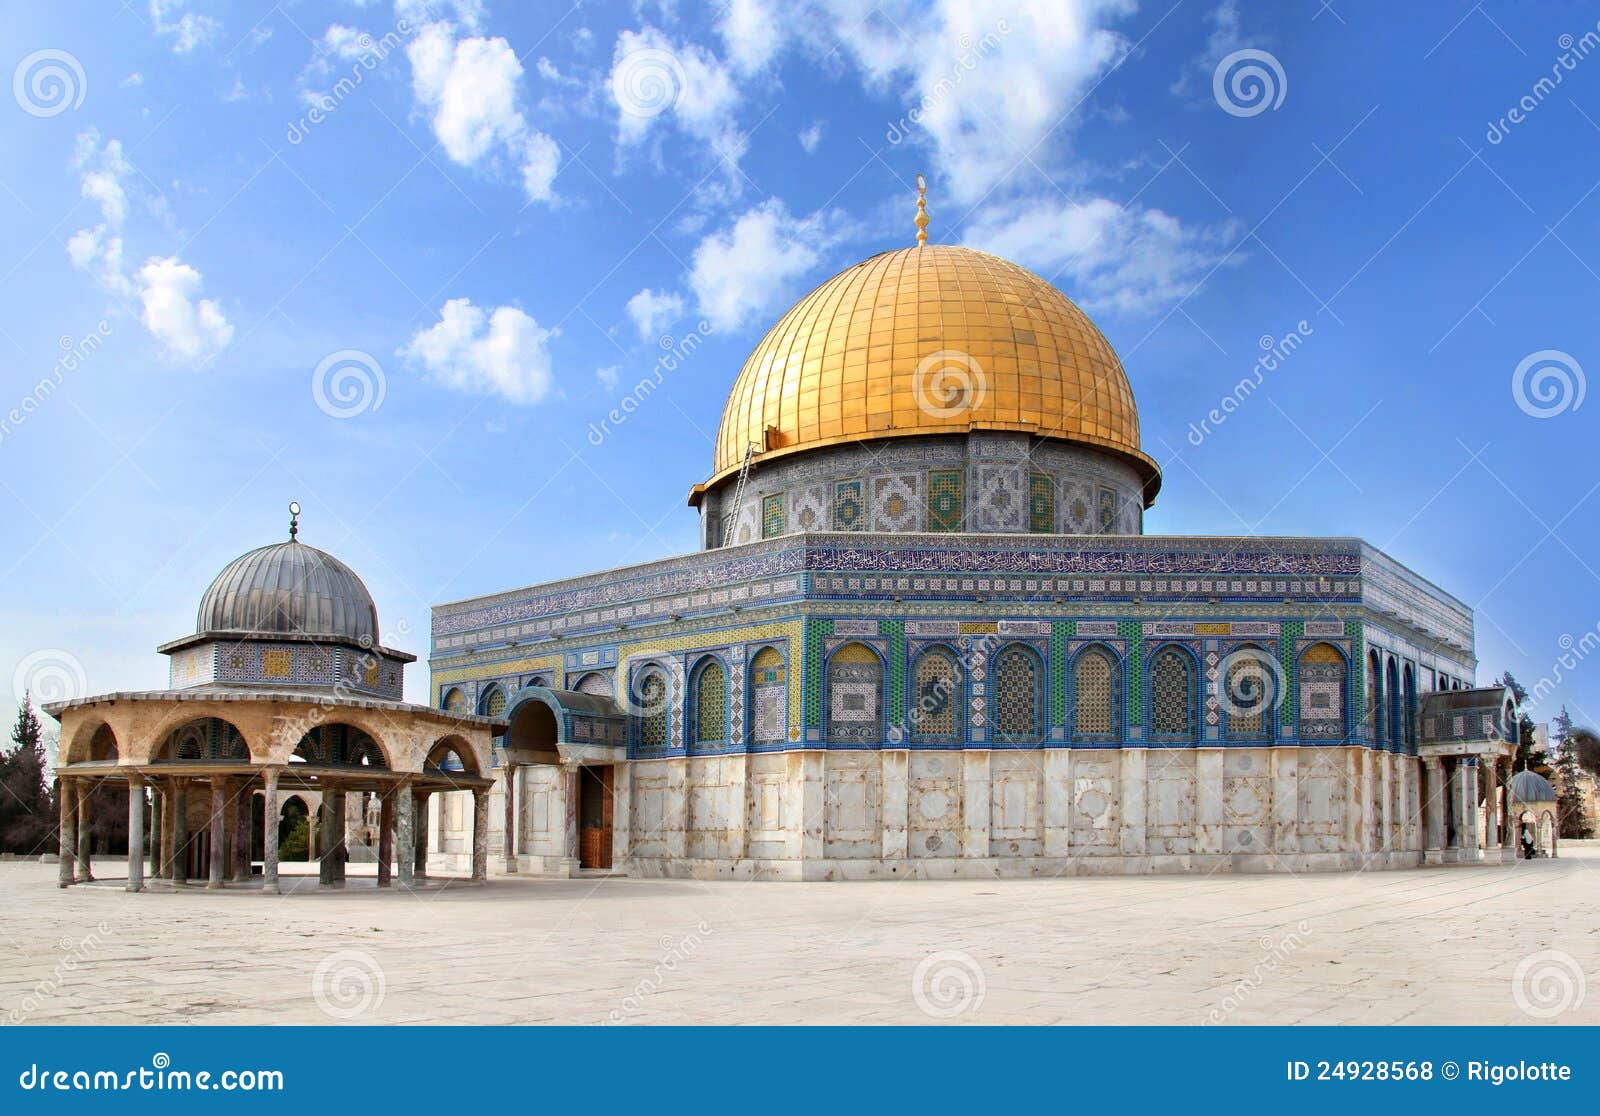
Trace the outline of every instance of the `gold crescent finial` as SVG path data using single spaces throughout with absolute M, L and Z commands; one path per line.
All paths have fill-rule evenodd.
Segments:
M 927 243 L 927 227 L 929 223 L 929 218 L 926 206 L 926 194 L 927 184 L 925 176 L 919 172 L 915 180 L 918 192 L 917 211 L 915 222 L 918 230 L 916 238 L 919 248 Z

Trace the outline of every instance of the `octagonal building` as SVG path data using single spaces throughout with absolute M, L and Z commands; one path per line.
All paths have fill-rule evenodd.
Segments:
M 824 879 L 1345 869 L 1510 858 L 1502 798 L 1516 741 L 1516 712 L 1501 689 L 1474 690 L 1473 614 L 1461 601 L 1358 538 L 1161 537 L 1142 534 L 1162 474 L 1143 448 L 1131 382 L 1107 339 L 1066 295 L 1019 265 L 970 248 L 925 244 L 873 256 L 823 283 L 774 323 L 733 379 L 708 476 L 688 493 L 703 527 L 701 552 L 435 607 L 430 661 L 436 702 L 447 711 L 504 719 L 504 747 L 497 752 L 494 848 L 509 871 L 780 879 Z M 441 795 L 430 838 L 444 860 L 470 849 L 464 816 Z

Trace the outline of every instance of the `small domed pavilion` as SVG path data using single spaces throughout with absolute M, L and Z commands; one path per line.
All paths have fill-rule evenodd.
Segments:
M 171 659 L 169 689 L 107 693 L 44 706 L 60 722 L 60 886 L 93 879 L 87 838 L 88 796 L 99 783 L 125 783 L 129 789 L 127 890 L 144 889 L 146 812 L 150 815 L 149 877 L 178 885 L 205 878 L 210 888 L 251 885 L 259 848 L 263 889 L 279 892 L 279 815 L 283 796 L 321 804 L 319 830 L 311 833 L 323 886 L 345 883 L 347 796 L 377 803 L 377 883 L 389 887 L 396 861 L 402 887 L 426 879 L 426 842 L 416 819 L 427 817 L 428 797 L 435 792 L 471 791 L 475 799 L 472 880 L 486 879 L 491 748 L 503 722 L 490 718 L 403 702 L 403 668 L 416 657 L 382 645 L 374 600 L 356 573 L 333 556 L 298 540 L 298 505 L 291 505 L 290 540 L 249 551 L 229 564 L 202 595 L 195 632 L 157 648 Z

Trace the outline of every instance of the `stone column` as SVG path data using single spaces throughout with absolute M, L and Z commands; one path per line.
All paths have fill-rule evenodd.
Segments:
M 412 846 L 413 850 L 414 878 L 418 882 L 427 880 L 427 869 L 429 845 L 430 800 L 433 792 L 423 791 L 415 795 L 413 805 L 414 821 Z
M 478 787 L 473 789 L 474 801 L 474 812 L 471 879 L 475 882 L 484 883 L 487 879 L 489 831 L 489 797 L 487 788 Z
M 165 860 L 163 845 L 166 839 L 166 824 L 164 802 L 167 793 L 163 784 L 152 782 L 150 786 L 151 795 L 150 812 L 150 825 L 148 859 L 149 861 L 148 874 L 150 878 L 160 878 Z
M 580 867 L 580 856 L 578 822 L 581 771 L 578 763 L 563 763 L 561 772 L 562 784 L 562 816 L 560 873 L 569 876 L 576 876 Z M 680 850 L 685 837 L 679 829 L 678 838 Z
M 991 752 L 986 749 L 961 752 L 962 766 L 962 822 L 960 856 L 964 858 L 987 858 L 990 853 L 990 834 L 992 821 L 991 778 Z
M 503 823 L 504 835 L 503 839 L 505 863 L 505 871 L 509 874 L 515 874 L 517 870 L 516 852 L 517 846 L 517 822 L 516 783 L 519 766 L 508 764 L 504 769 L 504 819 Z
M 215 889 L 224 887 L 224 845 L 225 827 L 226 781 L 214 776 L 210 779 L 211 803 L 209 833 L 210 839 L 208 888 Z
M 909 751 L 902 749 L 890 749 L 880 753 L 881 787 L 881 854 L 884 859 L 903 860 L 908 856 L 908 810 L 909 806 L 908 787 Z
M 59 806 L 58 887 L 65 888 L 75 883 L 76 845 L 77 826 L 76 815 L 76 784 L 70 779 L 58 778 L 57 791 Z
M 338 787 L 333 793 L 334 800 L 332 846 L 329 850 L 334 886 L 342 887 L 346 880 L 346 865 L 348 857 L 347 830 L 348 792 L 342 787 Z
M 77 863 L 77 882 L 89 882 L 93 880 L 91 865 L 91 800 L 94 789 L 94 783 L 86 781 L 79 786 L 76 798 L 76 816 L 77 834 L 75 847 Z
M 1120 851 L 1123 858 L 1133 857 L 1142 858 L 1146 856 L 1146 775 L 1147 765 L 1145 748 L 1138 747 L 1121 749 L 1118 788 L 1120 807 Z
M 144 868 L 145 864 L 144 839 L 145 806 L 144 797 L 144 782 L 141 776 L 130 775 L 128 795 L 128 850 L 127 854 L 128 874 L 126 891 L 137 892 L 144 890 Z
M 1395 761 L 1394 773 L 1396 808 L 1398 814 L 1396 826 L 1397 832 L 1396 846 L 1398 851 L 1405 852 L 1413 851 L 1413 838 L 1415 830 L 1414 820 L 1410 807 L 1410 795 L 1411 773 L 1415 761 L 1410 756 L 1398 755 Z
M 336 817 L 342 809 L 336 790 L 326 785 L 322 786 L 321 823 L 316 827 L 320 830 L 319 886 L 330 887 L 338 880 L 334 860 L 336 855 L 337 843 L 336 835 L 338 823 Z
M 236 780 L 233 786 L 233 806 L 235 813 L 233 878 L 241 882 L 249 882 L 252 872 L 252 836 L 253 792 L 250 787 L 249 778 Z
M 170 872 L 174 883 L 185 883 L 188 879 L 188 851 L 187 846 L 189 839 L 188 826 L 188 779 L 176 780 L 173 795 L 173 812 Z
M 1468 764 L 1468 757 L 1458 758 L 1456 766 L 1457 818 L 1458 846 L 1462 861 L 1474 860 L 1478 842 L 1476 819 L 1478 794 L 1477 790 L 1478 774 L 1475 764 Z
M 416 879 L 416 861 L 417 845 L 415 829 L 416 796 L 408 785 L 403 784 L 394 789 L 395 805 L 396 838 L 398 845 L 398 872 L 400 885 L 404 888 L 412 888 Z
M 1501 795 L 1503 804 L 1502 827 L 1502 862 L 1514 862 L 1517 856 L 1516 848 L 1518 827 L 1513 814 L 1513 803 L 1511 797 L 1510 779 L 1512 774 L 1511 765 L 1512 761 L 1507 761 L 1506 777 L 1501 783 Z
M 265 893 L 273 894 L 280 893 L 279 873 L 279 819 L 278 792 L 279 768 L 268 768 L 265 773 L 264 806 L 263 812 L 264 820 L 263 877 Z
M 1044 855 L 1048 857 L 1065 858 L 1071 855 L 1071 809 L 1073 798 L 1072 750 L 1064 747 L 1045 750 L 1043 761 L 1043 795 Z
M 1484 766 L 1485 787 L 1484 800 L 1483 843 L 1486 850 L 1494 850 L 1500 845 L 1497 822 L 1499 791 L 1498 770 L 1499 759 L 1486 758 Z
M 392 865 L 394 853 L 394 833 L 395 793 L 392 787 L 381 792 L 380 807 L 379 837 L 377 855 L 377 885 L 381 888 L 391 887 L 392 879 Z

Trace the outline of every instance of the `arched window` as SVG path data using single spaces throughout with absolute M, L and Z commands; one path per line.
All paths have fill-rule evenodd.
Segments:
M 1150 671 L 1151 731 L 1158 737 L 1193 737 L 1195 726 L 1193 703 L 1193 673 L 1188 655 L 1177 647 L 1167 647 L 1158 652 L 1152 661 Z
M 1382 667 L 1379 655 L 1375 651 L 1369 654 L 1367 664 L 1367 692 L 1365 718 L 1370 739 L 1375 745 L 1382 746 L 1385 734 L 1385 720 L 1383 713 Z
M 787 739 L 788 715 L 788 690 L 786 666 L 782 655 L 775 647 L 764 647 L 751 660 L 749 669 L 751 737 L 752 743 L 763 744 L 781 743 Z
M 1299 698 L 1299 737 L 1307 741 L 1331 741 L 1343 739 L 1346 734 L 1345 721 L 1345 699 L 1346 671 L 1344 659 L 1337 649 L 1327 643 L 1317 643 L 1307 648 L 1300 658 L 1298 668 Z
M 1224 684 L 1222 698 L 1230 738 L 1260 740 L 1269 739 L 1273 733 L 1273 714 L 1277 708 L 1276 678 L 1270 659 L 1260 647 L 1246 646 L 1231 652 L 1225 659 Z
M 1385 740 L 1391 749 L 1399 751 L 1404 742 L 1401 713 L 1402 702 L 1397 661 L 1392 656 L 1387 659 L 1384 677 L 1385 683 L 1385 696 L 1387 711 L 1387 723 L 1385 729 Z
M 1106 650 L 1091 648 L 1079 653 L 1074 670 L 1074 733 L 1079 738 L 1113 736 L 1117 727 L 1116 709 L 1118 700 L 1117 671 L 1113 658 Z
M 591 672 L 583 676 L 578 682 L 575 688 L 577 692 L 595 696 L 610 698 L 614 697 L 614 687 L 612 681 L 605 673 L 597 672 Z
M 670 745 L 670 712 L 669 691 L 665 675 L 659 669 L 648 668 L 639 676 L 635 691 L 639 724 L 639 746 L 642 751 L 666 751 Z
M 486 691 L 480 701 L 480 708 L 483 715 L 494 717 L 502 716 L 506 706 L 506 696 L 504 690 L 498 685 L 491 685 Z
M 466 713 L 466 697 L 460 688 L 450 688 L 443 697 L 442 706 L 444 710 L 453 714 Z
M 950 739 L 959 735 L 959 712 L 962 704 L 958 688 L 961 674 L 954 655 L 944 647 L 930 647 L 922 652 L 917 659 L 913 673 L 914 694 L 910 718 L 912 735 L 920 739 L 939 738 Z
M 870 648 L 860 643 L 848 643 L 836 650 L 829 661 L 827 675 L 829 739 L 836 742 L 872 744 L 881 743 L 882 689 L 882 662 Z
M 1039 692 L 1042 673 L 1038 656 L 1031 649 L 1018 645 L 1013 645 L 1003 649 L 994 662 L 994 730 L 1002 737 L 1015 740 L 1036 740 L 1040 737 Z
M 1414 668 L 1408 663 L 1403 669 L 1403 694 L 1404 698 L 1403 719 L 1403 736 L 1407 749 L 1414 753 L 1417 745 L 1416 726 L 1418 707 L 1418 696 Z
M 692 676 L 691 690 L 693 709 L 691 720 L 692 728 L 692 742 L 697 745 L 727 742 L 729 737 L 728 726 L 727 674 L 720 661 L 708 655 L 700 662 Z

